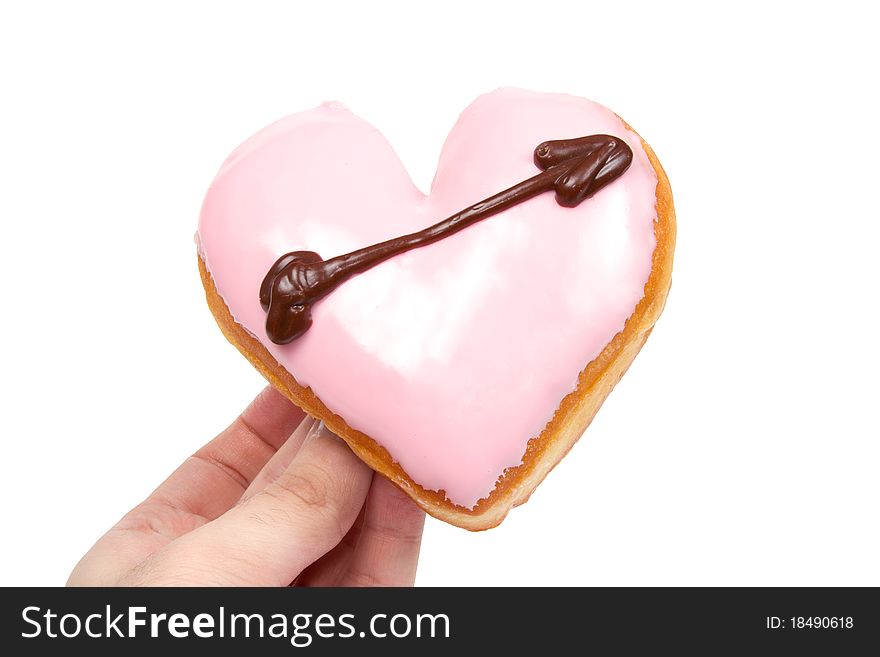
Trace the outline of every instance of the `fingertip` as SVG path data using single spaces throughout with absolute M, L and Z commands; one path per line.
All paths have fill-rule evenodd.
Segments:
M 421 535 L 426 515 L 423 509 L 405 492 L 385 476 L 377 473 L 373 479 L 368 500 L 368 514 L 375 519 L 377 517 L 382 518 L 383 524 L 393 524 L 400 528 L 401 532 L 411 538 Z
M 311 427 L 298 454 L 288 468 L 288 472 L 296 473 L 303 468 L 315 469 L 326 474 L 330 480 L 335 480 L 334 496 L 340 503 L 361 506 L 368 492 L 373 470 L 356 455 L 345 441 L 334 433 L 321 421 L 317 421 Z
M 342 464 L 365 471 L 371 471 L 370 467 L 359 458 L 351 449 L 347 442 L 330 430 L 323 421 L 316 421 L 310 429 L 303 443 L 300 454 L 305 455 L 316 454 L 315 458 L 326 459 L 334 462 L 338 461 Z
M 272 386 L 270 385 L 263 389 L 241 415 L 240 420 L 252 432 L 276 449 L 289 437 L 306 416 L 305 412 Z
M 415 579 L 425 518 L 425 513 L 408 495 L 383 476 L 375 474 L 365 506 L 364 520 L 356 550 L 342 584 L 350 586 L 412 586 Z

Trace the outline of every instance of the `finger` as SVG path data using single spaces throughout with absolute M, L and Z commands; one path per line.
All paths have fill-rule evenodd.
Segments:
M 270 386 L 265 388 L 239 417 L 225 430 L 186 461 L 150 495 L 145 504 L 157 503 L 180 509 L 209 520 L 216 518 L 233 506 L 259 472 L 305 417 L 305 413 Z
M 243 502 L 264 489 L 270 484 L 274 482 L 287 470 L 317 421 L 307 415 L 290 437 L 269 460 L 253 480 L 238 501 Z
M 329 552 L 305 569 L 294 582 L 295 586 L 316 587 L 322 587 L 339 586 L 348 570 L 353 555 L 357 547 L 364 522 L 366 506 L 366 501 L 352 526 L 340 543 Z M 377 476 L 374 472 L 373 477 Z
M 220 515 L 234 505 L 250 482 L 306 415 L 271 387 L 267 387 L 230 426 L 181 465 L 143 502 L 129 512 L 95 544 L 74 569 L 67 584 L 110 584 L 141 561 L 176 538 L 197 528 Z
M 125 580 L 125 584 L 193 584 L 286 586 L 309 565 L 338 544 L 352 525 L 368 492 L 372 471 L 354 455 L 344 442 L 318 422 L 308 435 L 301 449 L 288 468 L 276 481 L 217 519 L 172 543 L 137 568 Z
M 364 518 L 356 548 L 350 560 L 347 571 L 339 584 L 345 586 L 412 586 L 415 578 L 425 517 L 425 513 L 405 493 L 383 476 L 376 474 L 373 479 L 370 491 L 365 504 Z

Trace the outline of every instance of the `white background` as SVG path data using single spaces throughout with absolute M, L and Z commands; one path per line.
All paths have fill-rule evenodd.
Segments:
M 220 334 L 204 302 L 193 239 L 202 196 L 224 157 L 248 135 L 281 116 L 336 98 L 378 126 L 394 144 L 417 184 L 427 190 L 443 139 L 459 113 L 476 95 L 506 84 L 586 96 L 615 109 L 653 145 L 672 180 L 679 225 L 674 281 L 666 312 L 637 360 L 572 453 L 499 529 L 475 534 L 428 520 L 418 584 L 747 585 L 880 585 L 877 295 L 880 224 L 876 22 L 855 3 L 736 3 L 723 10 L 712 4 L 536 1 L 529 3 L 304 3 L 20 3 L 0 9 L 0 330 L 2 334 L 2 584 L 60 584 L 89 545 L 190 453 L 224 427 L 264 385 L 260 377 Z

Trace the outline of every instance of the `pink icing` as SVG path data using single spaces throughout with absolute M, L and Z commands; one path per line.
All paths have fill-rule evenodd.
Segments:
M 461 116 L 445 143 L 430 195 L 424 195 L 413 184 L 390 145 L 376 129 L 335 103 L 282 119 L 251 137 L 228 158 L 208 191 L 201 214 L 198 236 L 201 254 L 235 320 L 257 337 L 300 384 L 310 386 L 326 405 L 352 426 L 378 440 L 415 481 L 428 489 L 444 491 L 451 502 L 470 508 L 491 492 L 504 469 L 521 464 L 528 440 L 541 432 L 562 400 L 576 385 L 578 374 L 622 328 L 644 293 L 654 249 L 656 175 L 638 139 L 611 111 L 586 99 L 503 88 L 478 98 Z M 574 209 L 560 207 L 547 193 L 435 244 L 398 256 L 347 282 L 314 307 L 312 329 L 292 344 L 278 347 L 267 339 L 257 293 L 263 277 L 278 257 L 291 250 L 314 250 L 326 258 L 427 226 L 537 172 L 531 154 L 539 142 L 605 132 L 625 139 L 635 153 L 632 165 L 622 177 Z

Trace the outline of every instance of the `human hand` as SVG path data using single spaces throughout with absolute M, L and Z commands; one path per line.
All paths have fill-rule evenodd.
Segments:
M 89 550 L 72 571 L 68 586 L 199 586 L 373 585 L 404 586 L 414 582 L 425 514 L 401 491 L 358 459 L 344 442 L 269 386 L 229 427 L 188 459 L 143 502 L 130 511 Z

